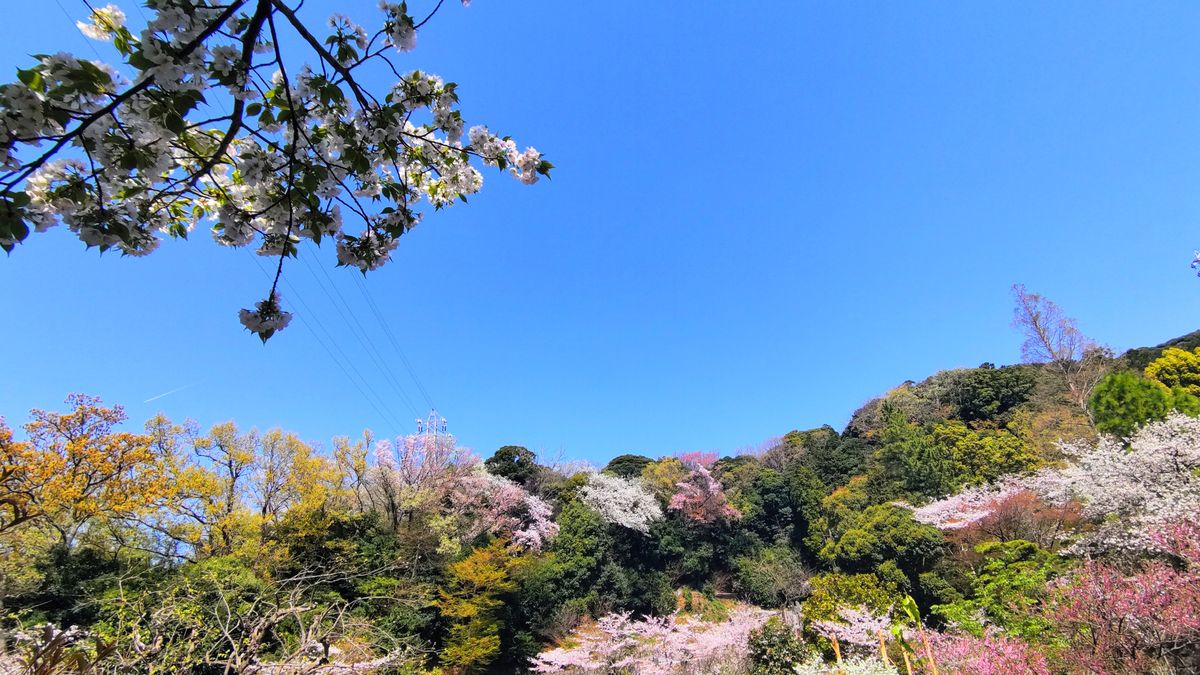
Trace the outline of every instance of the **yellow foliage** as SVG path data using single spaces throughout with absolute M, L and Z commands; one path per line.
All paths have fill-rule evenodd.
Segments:
M 1061 459 L 1060 441 L 1074 441 L 1095 442 L 1096 433 L 1086 415 L 1075 406 L 1053 406 L 1037 412 L 1024 408 L 1017 409 L 1007 427 L 1009 431 L 1030 446 L 1039 457 L 1048 462 L 1054 462 Z
M 447 588 L 439 589 L 437 606 L 442 616 L 452 621 L 446 645 L 441 653 L 442 663 L 463 672 L 474 672 L 492 662 L 499 653 L 501 620 L 498 610 L 504 605 L 501 595 L 514 592 L 517 587 L 515 575 L 531 561 L 528 556 L 521 555 L 504 540 L 497 540 L 488 546 L 475 549 L 464 559 L 449 566 Z
M 1163 351 L 1159 358 L 1149 364 L 1145 369 L 1144 373 L 1147 378 L 1160 382 L 1171 390 L 1178 387 L 1195 396 L 1200 396 L 1200 346 L 1192 351 L 1176 348 L 1168 348 Z
M 648 489 L 664 502 L 669 501 L 671 497 L 677 490 L 676 484 L 685 480 L 691 472 L 677 459 L 670 456 L 651 463 L 643 467 L 642 478 Z
M 32 420 L 24 427 L 31 441 L 23 443 L 0 442 L 0 476 L 4 476 L 6 491 L 19 495 L 30 522 L 55 532 L 63 544 L 70 545 L 89 523 L 103 519 L 135 519 L 149 513 L 171 498 L 175 491 L 166 462 L 155 450 L 148 436 L 115 431 L 115 427 L 127 419 L 121 407 L 104 408 L 97 398 L 73 394 L 67 401 L 75 408 L 66 414 L 37 410 L 32 411 Z

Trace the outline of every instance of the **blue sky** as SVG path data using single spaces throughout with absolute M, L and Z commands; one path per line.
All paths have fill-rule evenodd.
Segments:
M 734 450 L 795 428 L 844 424 L 855 407 L 892 386 L 945 368 L 1017 361 L 1020 337 L 1009 328 L 1011 284 L 1021 282 L 1061 304 L 1089 335 L 1119 350 L 1159 342 L 1197 328 L 1200 285 L 1187 266 L 1200 241 L 1200 51 L 1197 3 L 842 3 L 806 2 L 686 3 L 477 0 L 468 9 L 448 2 L 402 62 L 459 82 L 464 116 L 540 148 L 558 167 L 552 181 L 526 187 L 494 173 L 471 204 L 431 215 L 405 238 L 390 265 L 359 283 L 350 270 L 333 268 L 333 249 L 308 250 L 287 265 L 283 296 L 299 319 L 265 346 L 238 325 L 236 312 L 264 295 L 269 284 L 253 255 L 216 247 L 203 230 L 140 261 L 88 252 L 64 230 L 34 236 L 1 263 L 4 371 L 0 381 L 0 415 L 21 423 L 30 407 L 55 407 L 72 390 L 124 404 L 137 423 L 159 410 L 175 418 L 292 429 L 314 442 L 371 428 L 380 436 L 407 432 L 428 405 L 400 354 L 462 442 L 485 454 L 506 443 L 598 462 L 625 451 L 655 455 L 693 449 Z M 13 2 L 0 33 L 0 67 L 9 77 L 33 53 L 64 50 L 95 57 L 58 6 Z M 336 9 L 371 25 L 379 15 L 373 2 L 309 2 L 303 14 L 317 22 Z M 60 0 L 67 12 L 82 18 L 80 2 Z

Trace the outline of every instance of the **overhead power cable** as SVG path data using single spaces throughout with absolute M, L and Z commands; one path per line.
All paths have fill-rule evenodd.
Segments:
M 288 278 L 284 276 L 282 280 L 288 287 L 289 297 L 302 306 L 305 312 L 298 318 L 313 335 L 334 364 L 341 370 L 343 375 L 359 392 L 384 423 L 392 427 L 392 435 L 400 435 L 407 427 L 388 411 L 386 405 L 367 379 L 363 376 L 320 320 L 319 315 L 311 309 Z M 243 249 L 248 253 L 262 273 L 269 279 L 274 277 L 248 249 Z M 328 344 L 314 328 L 313 324 L 328 337 Z M 341 358 L 334 353 L 335 349 Z
M 298 256 L 311 275 L 334 306 L 355 337 L 375 363 L 377 368 L 383 373 L 398 396 L 408 407 L 414 416 L 420 416 L 420 412 L 383 356 L 344 297 L 334 281 L 322 265 L 317 263 L 316 267 L 320 268 L 333 292 L 331 292 L 313 269 L 313 265 L 303 256 Z

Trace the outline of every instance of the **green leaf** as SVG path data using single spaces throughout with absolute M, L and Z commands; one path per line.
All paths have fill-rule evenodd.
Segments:
M 166 128 L 176 134 L 181 134 L 185 131 L 186 127 L 185 121 L 183 117 L 177 113 L 172 112 L 165 116 L 163 121 Z
M 911 595 L 906 595 L 903 600 L 899 603 L 899 607 L 909 621 L 919 625 L 920 623 L 920 613 L 918 605 Z
M 43 78 L 40 72 L 34 69 L 18 70 L 18 76 L 19 80 L 30 88 L 36 91 L 45 91 L 45 86 Z
M 154 62 L 145 57 L 142 50 L 138 50 L 131 54 L 128 59 L 128 63 L 139 70 L 146 70 L 155 66 Z

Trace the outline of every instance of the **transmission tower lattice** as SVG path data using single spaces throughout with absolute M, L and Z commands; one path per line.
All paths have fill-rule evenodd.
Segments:
M 432 409 L 425 419 L 417 418 L 416 422 L 418 434 L 429 435 L 435 437 L 448 434 L 448 426 L 447 421 L 444 417 L 440 417 L 435 409 Z

